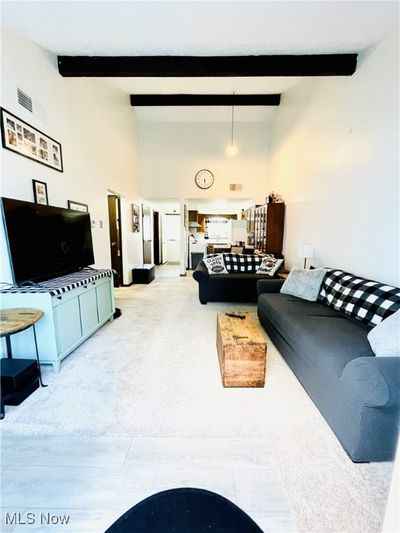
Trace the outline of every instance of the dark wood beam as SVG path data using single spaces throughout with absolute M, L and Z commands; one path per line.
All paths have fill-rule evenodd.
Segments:
M 313 55 L 274 55 L 242 56 L 121 56 L 117 57 L 109 56 L 58 56 L 58 66 L 60 74 L 66 77 L 245 77 L 298 76 L 350 76 L 355 72 L 357 64 L 357 54 L 317 54 Z
M 229 94 L 225 95 L 217 94 L 131 94 L 130 99 L 131 105 L 135 107 L 142 106 L 230 106 L 234 104 L 236 106 L 278 106 L 280 103 L 281 94 Z

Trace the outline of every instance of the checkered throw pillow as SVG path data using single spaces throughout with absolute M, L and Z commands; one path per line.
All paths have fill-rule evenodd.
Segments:
M 226 268 L 229 272 L 236 272 L 255 273 L 257 269 L 261 264 L 263 256 L 250 254 L 246 254 L 224 253 L 223 255 Z
M 383 319 L 392 314 L 400 308 L 400 289 L 374 281 L 364 279 L 339 270 L 329 270 L 322 283 L 320 292 L 319 299 L 329 306 L 348 315 L 363 323 L 374 326 L 381 322 Z

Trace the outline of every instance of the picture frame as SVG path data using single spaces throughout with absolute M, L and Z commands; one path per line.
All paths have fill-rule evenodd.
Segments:
M 38 204 L 45 205 L 49 205 L 48 197 L 47 184 L 47 183 L 37 180 L 33 179 L 32 182 L 33 188 L 34 202 Z
M 3 148 L 11 151 L 32 160 L 63 173 L 63 165 L 62 148 L 60 143 L 46 134 L 19 118 L 2 107 L 0 107 L 0 121 L 2 144 Z
M 133 233 L 140 232 L 140 217 L 139 219 L 140 213 L 140 209 L 138 205 L 134 204 L 132 204 L 132 229 Z
M 68 209 L 84 212 L 88 213 L 89 211 L 88 205 L 83 203 L 71 200 L 68 200 Z

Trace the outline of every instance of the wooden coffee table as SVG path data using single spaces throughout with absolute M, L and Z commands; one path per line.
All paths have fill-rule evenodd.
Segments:
M 232 317 L 227 315 L 230 311 L 218 313 L 217 318 L 217 346 L 222 382 L 224 387 L 264 387 L 265 381 L 265 376 L 266 354 L 267 349 L 265 339 L 262 333 L 258 320 L 249 312 L 236 312 L 234 313 L 246 317 L 243 319 Z

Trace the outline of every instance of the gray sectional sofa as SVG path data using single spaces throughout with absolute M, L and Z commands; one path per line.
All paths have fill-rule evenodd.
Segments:
M 258 315 L 261 323 L 274 343 L 333 430 L 353 462 L 387 461 L 393 459 L 397 445 L 400 408 L 400 357 L 375 357 L 367 338 L 370 327 L 330 307 L 321 301 L 311 302 L 279 292 L 284 281 L 278 280 L 258 281 Z

